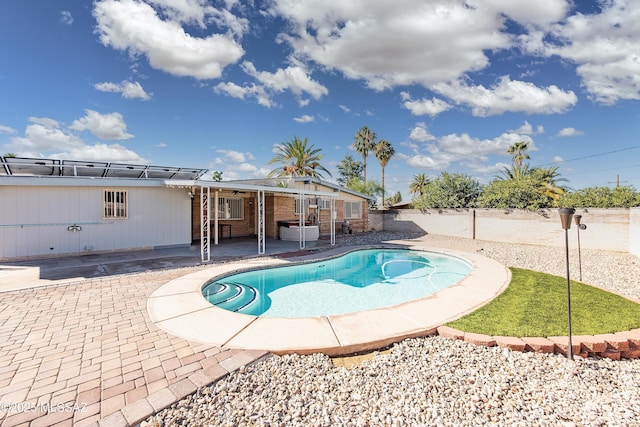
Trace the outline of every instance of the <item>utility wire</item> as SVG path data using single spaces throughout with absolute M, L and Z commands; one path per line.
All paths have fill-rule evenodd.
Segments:
M 605 155 L 622 152 L 640 148 L 640 144 L 636 146 L 634 146 L 602 153 L 594 154 L 577 158 L 570 159 L 547 163 L 541 164 L 535 167 L 552 165 L 565 163 L 573 161 L 582 160 L 590 158 L 599 157 Z

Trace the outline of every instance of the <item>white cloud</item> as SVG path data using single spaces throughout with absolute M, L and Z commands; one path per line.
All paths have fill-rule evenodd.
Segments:
M 150 100 L 151 95 L 147 93 L 139 82 L 132 82 L 125 80 L 120 83 L 104 82 L 95 84 L 94 88 L 99 91 L 108 92 L 121 93 L 122 97 L 128 99 L 133 99 Z
M 640 41 L 640 3 L 626 0 L 610 0 L 599 2 L 601 12 L 588 15 L 577 13 L 570 17 L 561 25 L 554 26 L 547 38 L 552 42 L 546 42 L 542 32 L 521 37 L 522 46 L 530 52 L 547 56 L 558 56 L 577 64 L 577 74 L 581 77 L 584 87 L 596 101 L 606 105 L 611 105 L 622 99 L 640 99 Z
M 278 69 L 274 74 L 266 71 L 258 71 L 251 62 L 244 62 L 241 67 L 246 73 L 254 78 L 267 88 L 276 93 L 280 93 L 289 90 L 295 94 L 298 98 L 300 103 L 304 105 L 307 101 L 301 99 L 303 94 L 307 94 L 317 100 L 328 93 L 328 89 L 310 77 L 305 69 L 299 66 L 290 66 L 284 69 Z
M 61 11 L 60 14 L 60 23 L 67 25 L 72 25 L 74 21 L 72 14 L 68 11 Z
M 412 151 L 411 155 L 402 153 L 397 156 L 405 161 L 412 167 L 422 169 L 445 170 L 453 163 L 464 163 L 474 169 L 482 168 L 481 162 L 487 161 L 490 155 L 507 156 L 507 149 L 517 141 L 525 141 L 529 143 L 530 151 L 538 150 L 530 136 L 513 133 L 504 133 L 494 139 L 478 139 L 464 133 L 462 134 L 451 134 L 438 138 L 433 142 L 420 145 L 422 146 L 408 144 Z
M 111 144 L 98 143 L 94 145 L 85 145 L 70 150 L 66 152 L 61 152 L 50 155 L 51 158 L 85 160 L 103 161 L 126 163 L 133 163 L 148 164 L 148 160 L 141 157 L 133 151 L 117 143 Z
M 189 76 L 198 79 L 212 79 L 220 77 L 223 69 L 228 65 L 236 63 L 244 54 L 243 48 L 233 37 L 239 31 L 247 31 L 248 24 L 238 19 L 228 12 L 207 7 L 204 2 L 194 1 L 157 1 L 153 3 L 161 10 L 156 10 L 150 5 L 141 1 L 129 0 L 103 0 L 95 3 L 93 13 L 97 23 L 96 31 L 102 44 L 118 50 L 127 51 L 133 57 L 145 56 L 152 67 L 179 76 Z M 226 26 L 229 30 L 229 34 L 214 34 L 201 38 L 192 36 L 183 29 L 182 24 L 197 22 L 202 25 L 206 23 L 205 17 L 211 17 L 217 26 Z
M 483 5 L 487 10 L 496 13 L 502 13 L 508 16 L 515 21 L 526 26 L 541 26 L 545 27 L 563 19 L 568 11 L 571 4 L 564 0 L 542 0 L 530 2 L 516 2 L 512 0 L 483 0 Z
M 230 163 L 228 162 L 237 163 L 243 163 L 248 161 L 246 160 L 255 160 L 255 158 L 252 154 L 248 152 L 244 153 L 238 151 L 232 150 L 228 150 L 220 149 L 215 151 L 222 155 L 219 159 L 221 163 Z
M 503 76 L 493 88 L 486 88 L 482 85 L 470 86 L 463 82 L 445 83 L 434 85 L 433 89 L 440 94 L 449 98 L 457 103 L 471 107 L 473 115 L 482 117 L 501 114 L 508 112 L 523 112 L 529 114 L 551 114 L 564 112 L 577 103 L 577 97 L 573 91 L 564 91 L 553 85 L 544 88 L 540 88 L 531 83 L 510 80 L 509 76 Z
M 348 113 L 352 111 L 347 107 L 343 105 L 339 105 L 339 108 L 342 109 L 343 112 Z
M 87 130 L 102 139 L 111 140 L 123 140 L 132 138 L 134 136 L 126 132 L 126 125 L 123 116 L 119 113 L 115 112 L 106 114 L 102 114 L 92 110 L 86 110 L 86 115 L 79 119 L 73 121 L 69 128 L 78 131 L 83 131 Z
M 451 105 L 441 99 L 435 98 L 431 99 L 423 98 L 422 100 L 414 101 L 407 92 L 402 92 L 401 95 L 404 102 L 403 106 L 407 109 L 414 115 L 427 115 L 434 117 L 442 112 L 451 108 Z
M 166 148 L 168 145 L 165 143 L 159 143 L 155 145 L 153 145 L 157 148 Z
M 18 136 L 11 139 L 10 143 L 4 147 L 22 157 L 32 157 L 37 158 L 44 157 L 75 160 L 88 160 L 139 163 L 149 163 L 133 151 L 120 144 L 110 144 L 98 143 L 90 146 L 68 129 L 61 127 L 58 121 L 49 118 L 29 117 L 30 124 L 26 128 L 23 136 Z
M 412 141 L 422 142 L 431 141 L 436 139 L 435 136 L 431 135 L 427 129 L 427 125 L 423 122 L 419 122 L 411 131 L 409 137 Z
M 531 124 L 527 121 L 525 121 L 523 125 L 519 128 L 515 130 L 511 131 L 519 134 L 530 135 L 539 134 L 543 134 L 544 132 L 544 128 L 542 125 L 538 125 L 535 130 L 535 132 Z
M 0 125 L 0 133 L 4 133 L 11 134 L 16 133 L 16 130 L 10 127 L 2 125 Z
M 509 48 L 512 42 L 509 36 L 502 31 L 505 19 L 496 7 L 487 8 L 482 4 L 475 4 L 471 8 L 463 2 L 425 2 L 421 0 L 405 0 L 400 4 L 383 0 L 373 0 L 365 2 L 346 2 L 342 0 L 276 0 L 272 12 L 287 19 L 292 27 L 291 33 L 281 35 L 280 39 L 290 44 L 298 58 L 311 60 L 327 68 L 339 70 L 348 78 L 365 80 L 368 86 L 377 90 L 417 83 L 427 86 L 439 82 L 455 79 L 468 72 L 481 70 L 487 66 L 489 61 L 484 52 Z
M 581 136 L 584 135 L 584 132 L 578 130 L 572 127 L 562 128 L 558 133 L 558 136 L 563 137 Z
M 254 98 L 259 105 L 269 108 L 279 105 L 273 101 L 270 96 L 263 87 L 253 84 L 249 86 L 240 86 L 232 82 L 224 82 L 214 86 L 214 91 L 219 94 L 222 94 L 244 100 L 247 98 Z
M 231 150 L 219 149 L 215 151 L 221 156 L 215 158 L 211 165 L 212 168 L 220 171 L 223 173 L 223 180 L 228 180 L 265 177 L 268 171 L 261 174 L 261 170 L 251 162 L 255 160 L 255 158 L 253 154 L 249 152 L 242 152 Z
M 315 120 L 314 116 L 306 115 L 302 115 L 304 116 L 296 117 L 293 120 L 299 123 L 309 123 L 314 121 Z

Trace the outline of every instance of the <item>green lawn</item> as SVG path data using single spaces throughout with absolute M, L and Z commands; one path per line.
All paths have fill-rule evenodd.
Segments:
M 546 274 L 512 267 L 512 281 L 506 290 L 490 303 L 470 314 L 446 325 L 462 331 L 478 333 L 494 336 L 538 337 L 553 336 L 566 336 L 568 331 L 567 300 L 566 278 Z M 619 296 L 588 285 L 571 281 L 572 335 L 591 335 L 624 331 L 640 327 L 640 304 L 628 300 Z

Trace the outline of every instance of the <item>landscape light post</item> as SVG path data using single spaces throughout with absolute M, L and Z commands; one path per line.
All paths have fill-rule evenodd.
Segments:
M 582 216 L 580 215 L 575 215 L 574 218 L 575 222 L 577 226 L 577 239 L 578 251 L 579 273 L 579 279 L 582 283 L 581 255 L 580 242 L 580 230 L 586 230 L 587 228 L 586 224 L 581 224 L 581 220 Z
M 571 313 L 570 283 L 569 257 L 568 236 L 568 230 L 570 229 L 572 217 L 576 210 L 572 208 L 559 208 L 559 214 L 561 219 L 562 227 L 565 231 L 565 242 L 566 264 L 567 292 L 568 322 L 568 350 L 567 357 L 573 361 L 572 340 Z

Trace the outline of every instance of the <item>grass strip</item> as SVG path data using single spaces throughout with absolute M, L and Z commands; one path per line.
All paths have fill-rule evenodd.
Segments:
M 507 289 L 491 302 L 470 314 L 446 325 L 458 330 L 495 336 L 534 337 L 566 336 L 568 332 L 567 297 L 566 278 L 523 269 L 511 268 L 512 279 Z M 617 295 L 583 283 L 571 281 L 572 335 L 591 335 L 617 332 L 640 328 L 640 304 Z

